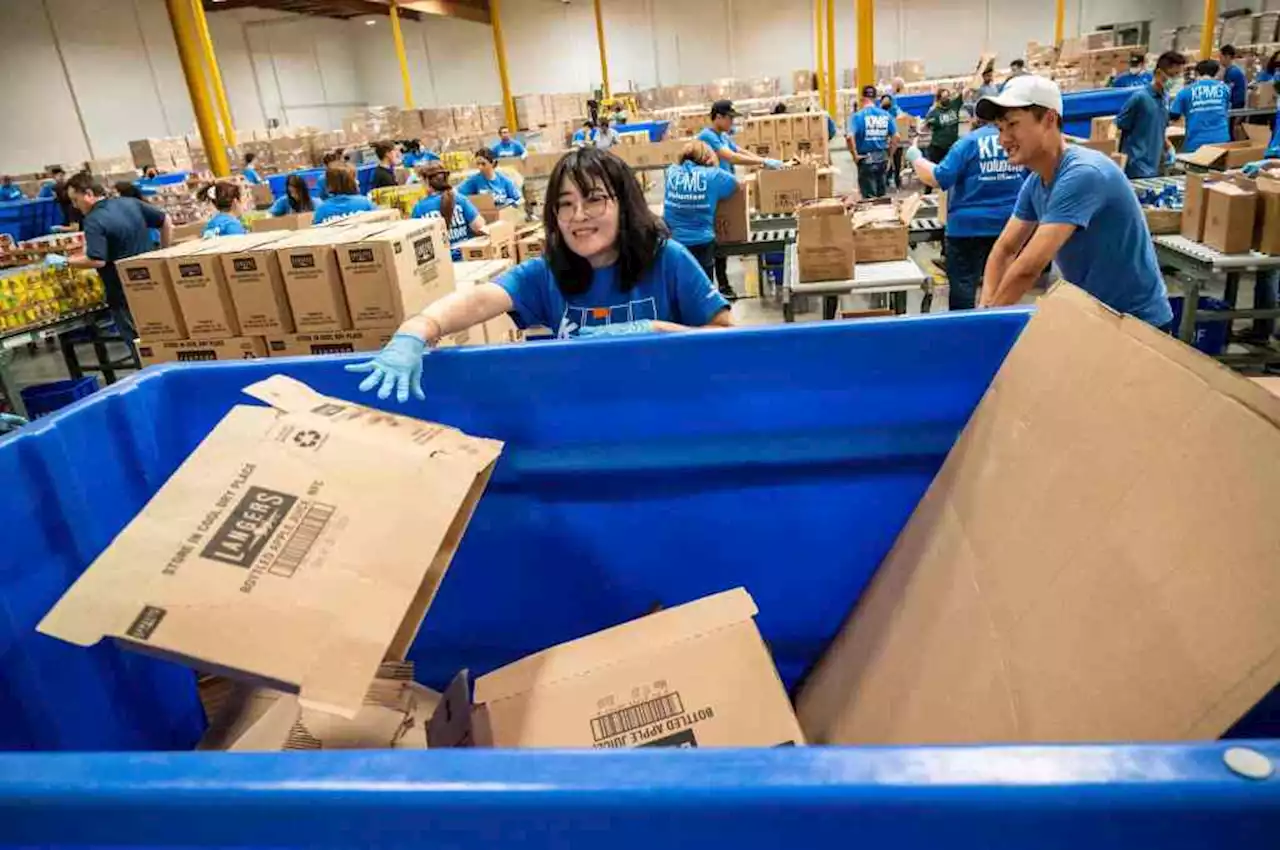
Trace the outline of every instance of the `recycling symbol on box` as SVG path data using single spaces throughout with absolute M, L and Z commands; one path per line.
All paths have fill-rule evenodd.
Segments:
M 321 440 L 321 434 L 314 430 L 307 429 L 295 432 L 292 439 L 295 444 L 302 448 L 312 448 L 319 444 Z

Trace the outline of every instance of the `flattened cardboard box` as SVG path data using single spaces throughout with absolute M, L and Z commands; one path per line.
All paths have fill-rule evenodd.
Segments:
M 1059 283 L 1039 304 L 937 475 L 834 641 L 797 694 L 798 715 L 810 740 L 841 744 L 885 744 L 1206 740 L 1218 737 L 1280 682 L 1280 523 L 1275 522 L 1275 483 L 1280 475 L 1280 398 L 1136 318 L 1119 316 L 1077 288 Z M 1231 504 L 1219 534 L 1204 535 L 1204 504 Z M 1069 353 L 1071 370 L 1051 368 Z
M 138 340 L 139 356 L 143 367 L 170 362 L 204 362 L 263 358 L 267 356 L 266 344 L 263 337 L 235 337 L 212 340 L 174 340 L 160 341 Z
M 757 606 L 745 590 L 738 588 L 670 609 L 537 653 L 475 680 L 474 705 L 467 695 L 465 671 L 449 687 L 428 729 L 431 746 L 630 748 L 660 746 L 678 747 L 781 746 L 805 743 L 770 655 L 754 622 Z
M 109 636 L 131 648 L 297 694 L 302 706 L 354 718 L 382 661 L 403 659 L 442 580 L 501 449 L 500 442 L 471 437 L 453 429 L 325 397 L 293 379 L 277 375 L 246 388 L 245 393 L 272 406 L 235 406 L 122 532 L 68 590 L 39 624 L 42 633 L 88 647 Z

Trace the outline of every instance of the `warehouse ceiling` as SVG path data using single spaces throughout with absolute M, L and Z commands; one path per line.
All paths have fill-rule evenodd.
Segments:
M 257 8 L 340 19 L 347 19 L 370 15 L 387 15 L 389 7 L 389 0 L 202 0 L 207 13 L 242 8 Z M 419 20 L 425 15 L 434 15 L 458 18 L 483 23 L 489 23 L 488 0 L 402 0 L 398 3 L 402 15 L 408 19 Z

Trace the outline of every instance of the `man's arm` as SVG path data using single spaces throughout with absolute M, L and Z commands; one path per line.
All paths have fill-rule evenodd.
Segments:
M 718 156 L 722 161 L 726 161 L 735 165 L 752 166 L 764 166 L 766 159 L 749 152 L 740 150 L 733 150 L 726 144 L 721 147 L 717 152 Z
M 1034 233 L 1023 249 L 1006 269 L 992 293 L 988 295 L 984 284 L 983 305 L 990 307 L 1007 306 L 1017 304 L 1025 293 L 1029 291 L 1060 249 L 1077 229 L 1073 224 L 1041 224 L 1037 226 L 1013 218 L 1001 237 L 1001 242 L 1014 223 L 1034 229 Z
M 979 306 L 984 307 L 991 306 L 1003 280 L 1025 244 L 1033 236 L 1037 223 L 1011 216 L 988 257 L 983 276 L 983 283 Z
M 171 217 L 166 214 L 160 228 L 160 248 L 168 248 L 172 244 L 174 228 Z
M 1137 117 L 1137 109 L 1135 102 L 1139 96 L 1129 96 L 1115 120 L 1116 127 L 1122 132 L 1128 133 L 1132 131 Z
M 936 165 L 924 157 L 920 157 L 910 164 L 923 184 L 932 188 L 941 188 L 936 178 L 935 173 Z

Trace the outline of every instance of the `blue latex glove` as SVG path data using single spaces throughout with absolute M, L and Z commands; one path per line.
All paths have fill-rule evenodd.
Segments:
M 411 391 L 416 400 L 426 400 L 421 384 L 422 372 L 422 359 L 426 350 L 426 343 L 414 335 L 397 333 L 374 359 L 366 362 L 346 366 L 345 371 L 370 374 L 358 385 L 361 392 L 369 391 L 379 384 L 377 395 L 378 399 L 388 399 L 394 387 L 397 400 L 401 403 L 407 402 Z
M 919 147 L 913 144 L 912 146 L 908 148 L 905 154 L 905 158 L 908 163 L 913 163 L 922 158 L 924 154 L 920 151 Z
M 49 267 L 54 268 L 65 268 L 68 264 L 68 260 L 66 256 L 59 254 L 47 254 L 44 259 L 44 264 Z
M 0 413 L 0 435 L 21 427 L 27 424 L 27 420 L 15 414 L 4 413 Z
M 1242 170 L 1247 177 L 1255 177 L 1260 171 L 1265 163 L 1265 161 L 1254 161 L 1244 165 Z
M 588 326 L 580 328 L 577 334 L 579 338 L 595 338 L 653 333 L 654 329 L 652 321 L 647 319 L 621 323 L 616 323 L 598 326 Z
M 764 159 L 764 168 L 772 170 L 778 170 L 784 167 L 782 161 L 775 159 Z

